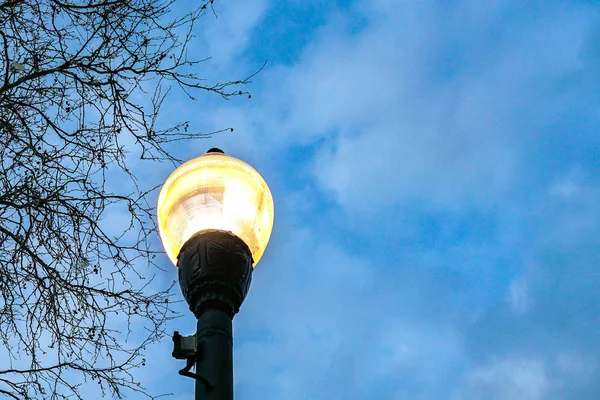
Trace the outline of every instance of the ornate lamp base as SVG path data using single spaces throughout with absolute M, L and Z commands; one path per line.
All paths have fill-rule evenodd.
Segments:
M 232 320 L 246 297 L 251 281 L 253 261 L 248 247 L 241 239 L 229 232 L 213 230 L 201 232 L 189 239 L 182 248 L 178 257 L 179 282 L 184 297 L 198 320 L 197 324 L 195 357 L 196 365 L 196 372 L 186 376 L 196 376 L 196 399 L 215 400 L 233 400 L 233 351 Z
M 198 318 L 205 309 L 214 308 L 220 309 L 228 313 L 233 317 L 238 311 L 247 294 L 251 282 L 252 270 L 252 256 L 249 248 L 241 239 L 229 232 L 214 230 L 209 230 L 197 234 L 188 240 L 183 246 L 178 257 L 179 282 L 182 292 L 192 311 Z

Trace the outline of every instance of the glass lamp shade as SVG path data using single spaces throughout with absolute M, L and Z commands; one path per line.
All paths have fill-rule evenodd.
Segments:
M 178 167 L 168 178 L 164 184 L 159 195 L 157 213 L 161 239 L 167 254 L 172 262 L 176 265 L 179 252 L 186 241 L 196 234 L 208 230 L 220 230 L 232 232 L 247 244 L 253 257 L 253 267 L 258 263 L 267 245 L 272 229 L 274 214 L 273 200 L 270 190 L 261 175 L 252 167 L 240 160 L 222 153 L 209 152 Z

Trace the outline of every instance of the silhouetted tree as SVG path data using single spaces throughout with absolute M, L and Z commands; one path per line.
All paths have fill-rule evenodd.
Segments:
M 186 121 L 162 128 L 156 121 L 165 97 L 171 89 L 180 89 L 193 100 L 195 90 L 212 92 L 224 98 L 248 93 L 239 89 L 249 79 L 210 84 L 194 74 L 194 67 L 203 60 L 189 60 L 186 49 L 192 37 L 194 22 L 213 9 L 211 0 L 190 11 L 182 12 L 189 2 L 181 2 L 174 9 L 174 0 L 10 0 L 0 2 L 0 337 L 4 350 L 0 350 L 0 396 L 17 399 L 50 399 L 83 398 L 82 387 L 93 381 L 109 398 L 122 398 L 128 389 L 149 395 L 131 372 L 145 362 L 143 352 L 146 345 L 161 338 L 165 322 L 174 315 L 169 310 L 169 290 L 154 289 L 151 276 L 144 280 L 157 250 L 150 245 L 150 238 L 156 235 L 154 211 L 146 200 L 148 193 L 128 168 L 128 153 L 137 152 L 145 162 L 175 161 L 166 148 L 169 142 L 207 136 L 191 132 Z M 119 234 L 102 219 L 113 209 L 127 223 Z M 133 344 L 124 341 L 130 333 L 140 339 Z M 135 271 L 140 263 L 145 271 Z

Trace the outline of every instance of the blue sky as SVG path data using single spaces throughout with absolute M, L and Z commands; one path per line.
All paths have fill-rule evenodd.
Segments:
M 199 26 L 193 50 L 199 58 L 213 56 L 200 73 L 222 80 L 250 74 L 266 60 L 270 63 L 250 86 L 252 97 L 224 101 L 208 95 L 193 103 L 175 95 L 165 110 L 164 119 L 189 118 L 194 129 L 208 131 L 230 126 L 236 130 L 173 149 L 177 156 L 188 160 L 215 146 L 254 165 L 269 183 L 275 200 L 276 217 L 271 242 L 254 275 L 250 294 L 234 321 L 236 399 L 324 399 L 575 400 L 600 398 L 600 44 L 600 7 L 594 1 L 478 1 L 322 0 L 314 1 L 218 1 L 218 20 L 209 15 Z M 176 399 L 190 398 L 194 382 L 176 375 L 181 363 L 170 358 L 172 342 L 168 339 L 149 349 L 147 366 L 137 374 L 151 391 L 174 393 Z M 164 181 L 172 169 L 165 164 L 143 174 L 152 183 Z M 192 333 L 195 320 L 189 315 L 174 322 L 168 329 Z

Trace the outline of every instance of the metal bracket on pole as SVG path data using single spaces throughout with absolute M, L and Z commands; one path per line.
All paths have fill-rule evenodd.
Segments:
M 180 375 L 192 378 L 202 383 L 206 392 L 212 391 L 214 387 L 205 378 L 190 371 L 200 357 L 200 352 L 196 347 L 196 335 L 186 336 L 180 335 L 178 331 L 175 331 L 173 336 L 174 348 L 172 356 L 177 359 L 186 359 L 186 366 L 178 372 Z
M 211 392 L 214 387 L 203 377 L 194 373 L 190 372 L 190 369 L 195 365 L 196 361 L 196 356 L 188 356 L 186 363 L 186 367 L 180 370 L 179 373 L 180 375 L 192 378 L 201 382 L 204 386 L 206 392 Z

